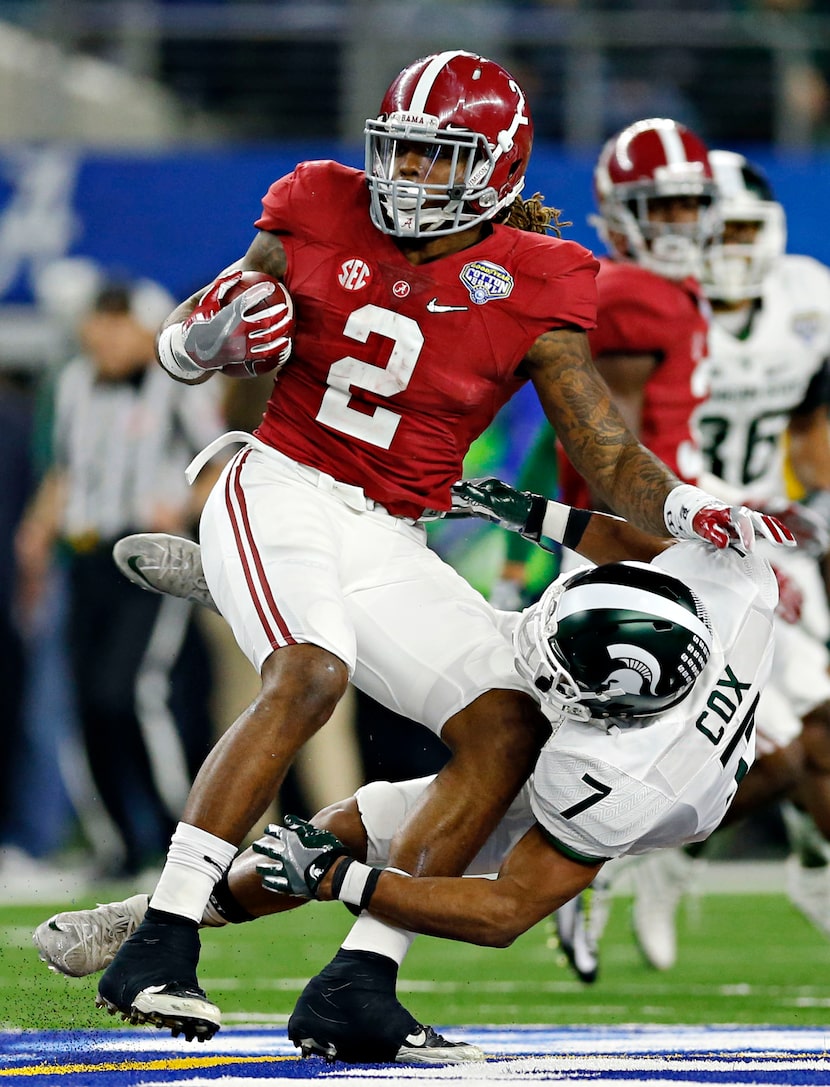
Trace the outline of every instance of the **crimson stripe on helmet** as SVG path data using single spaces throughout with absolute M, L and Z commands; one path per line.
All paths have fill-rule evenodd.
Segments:
M 407 109 L 413 113 L 426 113 L 425 105 L 437 77 L 450 60 L 456 57 L 467 55 L 464 51 L 453 50 L 455 51 L 446 51 L 435 55 L 425 68 L 420 77 L 413 93 L 412 99 Z

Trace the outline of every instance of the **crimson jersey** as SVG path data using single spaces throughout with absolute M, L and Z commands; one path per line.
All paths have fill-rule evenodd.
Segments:
M 635 264 L 602 257 L 597 281 L 598 295 L 597 327 L 588 335 L 594 359 L 612 355 L 654 355 L 659 361 L 645 385 L 639 439 L 683 480 L 695 482 L 702 468 L 697 443 L 692 434 L 692 415 L 706 397 L 705 370 L 700 364 L 705 355 L 708 326 L 708 307 L 695 280 L 671 281 Z M 587 486 L 560 451 L 561 484 L 564 500 L 571 504 L 589 507 L 593 504 Z
M 475 246 L 416 267 L 407 261 L 392 238 L 378 231 L 370 222 L 364 173 L 332 162 L 304 162 L 269 188 L 257 227 L 278 234 L 288 255 L 285 282 L 295 302 L 297 323 L 292 357 L 277 381 L 256 436 L 296 460 L 358 487 L 395 515 L 417 518 L 425 508 L 448 509 L 451 485 L 462 476 L 462 461 L 470 445 L 524 381 L 514 372 L 537 338 L 548 330 L 563 326 L 594 327 L 597 260 L 579 244 L 498 225 Z

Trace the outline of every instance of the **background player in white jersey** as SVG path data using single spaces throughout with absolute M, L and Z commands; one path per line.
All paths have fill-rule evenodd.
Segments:
M 830 633 L 830 614 L 818 560 L 825 550 L 830 519 L 830 429 L 828 425 L 830 334 L 830 270 L 810 257 L 785 253 L 785 214 L 762 170 L 740 154 L 719 150 L 709 152 L 724 222 L 723 239 L 707 250 L 703 283 L 712 306 L 708 359 L 709 396 L 696 417 L 707 474 L 699 482 L 724 498 L 774 510 L 794 528 L 806 544 L 790 554 L 778 553 L 773 562 L 799 594 L 800 617 L 787 622 L 778 610 L 773 675 L 759 702 L 757 718 L 759 759 L 732 809 L 733 818 L 786 791 L 813 816 L 821 833 L 788 802 L 782 806 L 798 849 L 788 861 L 788 891 L 795 904 L 830 935 L 830 871 L 826 841 L 830 836 L 830 683 L 826 643 Z M 688 856 L 655 854 L 630 873 L 635 886 L 634 931 L 647 960 L 656 968 L 669 968 L 676 959 L 674 912 L 694 872 Z M 786 500 L 785 453 L 803 494 L 808 514 Z
M 777 585 L 766 560 L 733 548 L 719 551 L 705 543 L 655 540 L 606 515 L 581 513 L 489 480 L 458 486 L 468 508 L 534 538 L 566 536 L 591 561 L 616 560 L 565 574 L 525 613 L 494 613 L 497 622 L 512 633 L 517 669 L 551 722 L 553 734 L 541 752 L 532 777 L 468 870 L 468 874 L 498 873 L 497 879 L 411 878 L 386 867 L 395 832 L 422 795 L 429 782 L 373 783 L 320 813 L 312 823 L 337 835 L 349 847 L 301 821 L 285 820 L 289 830 L 274 829 L 234 863 L 214 894 L 204 922 L 214 924 L 278 912 L 298 903 L 295 896 L 337 898 L 410 930 L 502 947 L 586 887 L 608 858 L 704 838 L 719 824 L 754 755 L 754 710 L 769 669 Z M 58 916 L 40 926 L 34 939 L 45 960 L 64 972 L 78 974 L 99 970 L 136 924 L 148 899 L 141 895 L 130 901 Z M 395 1059 L 395 1049 L 368 1049 L 357 1040 L 337 1047 L 337 1057 L 353 1061 Z M 305 1051 L 334 1056 L 292 1018 L 288 1034 Z M 311 1001 L 327 1008 L 334 985 L 317 985 Z M 617 560 L 630 553 L 652 562 Z M 382 1008 L 366 994 L 371 1010 Z M 358 860 L 342 861 L 345 851 Z
M 463 51 L 450 50 L 412 63 L 391 83 L 377 117 L 366 122 L 366 169 L 356 170 L 331 161 L 303 163 L 268 189 L 252 243 L 239 263 L 173 311 L 157 340 L 160 362 L 175 379 L 198 384 L 211 374 L 282 367 L 256 435 L 232 436 L 244 444 L 207 500 L 200 530 L 206 580 L 237 641 L 262 676 L 261 692 L 216 744 L 195 779 L 144 922 L 99 980 L 99 1002 L 109 1010 L 204 1040 L 219 1028 L 221 1015 L 198 985 L 198 923 L 213 886 L 273 799 L 298 749 L 325 724 L 351 681 L 391 709 L 440 733 L 451 755 L 393 844 L 392 862 L 419 875 L 461 873 L 523 784 L 548 733 L 546 721 L 515 675 L 509 643 L 476 593 L 428 547 L 419 520 L 426 509 L 447 510 L 467 450 L 505 402 L 529 380 L 572 461 L 608 506 L 650 532 L 730 542 L 752 516 L 683 485 L 625 427 L 591 361 L 585 330 L 594 323 L 596 262 L 587 249 L 545 234 L 555 216 L 538 201 L 520 199 L 532 143 L 532 124 L 523 89 L 499 64 Z M 408 945 L 409 934 L 361 916 L 322 980 L 336 979 L 339 1029 L 344 1042 L 408 1049 L 424 1045 L 417 1023 L 394 998 L 394 975 Z M 321 1042 L 333 1021 L 321 1022 L 304 992 L 295 1010 Z M 365 1012 L 358 978 L 377 997 L 373 1014 Z M 271 277 L 244 290 L 246 272 Z

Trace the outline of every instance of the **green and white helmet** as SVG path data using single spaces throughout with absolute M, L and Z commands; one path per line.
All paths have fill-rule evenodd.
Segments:
M 720 196 L 721 217 L 725 227 L 732 223 L 753 224 L 757 230 L 752 241 L 733 241 L 723 237 L 706 250 L 701 278 L 704 292 L 711 299 L 729 302 L 740 302 L 761 296 L 765 279 L 780 259 L 786 249 L 786 220 L 783 207 L 776 199 L 768 178 L 760 167 L 740 154 L 717 149 L 708 155 Z
M 582 721 L 611 718 L 621 720 L 650 718 L 678 704 L 688 695 L 709 659 L 712 643 L 711 625 L 703 603 L 682 581 L 650 565 L 631 561 L 582 568 L 563 575 L 546 590 L 536 605 L 526 610 L 513 634 L 516 668 L 538 691 L 542 702 L 562 716 Z

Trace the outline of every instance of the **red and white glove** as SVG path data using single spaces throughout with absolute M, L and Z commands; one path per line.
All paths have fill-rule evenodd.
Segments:
M 278 281 L 260 274 L 236 271 L 218 279 L 205 291 L 195 309 L 183 323 L 169 326 L 162 331 L 158 343 L 159 356 L 163 366 L 174 376 L 187 381 L 198 380 L 207 371 L 228 369 L 232 374 L 241 366 L 251 375 L 284 365 L 290 355 L 295 322 L 293 302 L 286 288 Z M 245 287 L 246 276 L 258 280 Z M 272 303 L 263 309 L 261 303 L 273 297 Z
M 683 483 L 671 491 L 664 502 L 664 520 L 670 535 L 682 539 L 701 539 L 721 550 L 732 544 L 745 551 L 753 550 L 756 533 L 775 545 L 790 547 L 796 546 L 796 539 L 792 532 L 773 516 L 741 506 L 730 506 L 699 488 Z
M 792 501 L 785 498 L 776 498 L 764 502 L 748 503 L 755 511 L 772 516 L 791 531 L 795 538 L 798 547 L 814 558 L 821 558 L 830 548 L 830 526 L 825 517 L 805 503 Z

